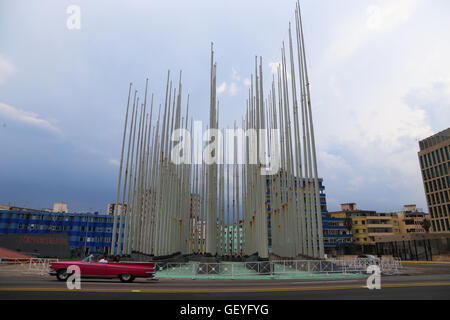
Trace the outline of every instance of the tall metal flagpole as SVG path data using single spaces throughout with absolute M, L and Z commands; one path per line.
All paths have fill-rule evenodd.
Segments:
M 306 61 L 306 53 L 304 41 L 303 28 L 302 24 L 301 11 L 299 2 L 297 2 L 298 6 L 298 16 L 300 29 L 301 33 L 301 37 L 303 53 L 303 61 L 305 73 L 306 86 L 307 102 L 307 106 L 309 114 L 310 130 L 311 136 L 312 156 L 313 160 L 314 176 L 315 202 L 317 217 L 317 232 L 319 240 L 319 248 L 318 257 L 323 258 L 324 256 L 323 232 L 322 225 L 322 220 L 320 200 L 319 183 L 318 177 L 317 162 L 314 133 L 311 105 L 310 85 L 309 81 L 307 68 Z
M 118 181 L 116 201 L 114 209 L 113 225 L 112 236 L 111 246 L 110 250 L 110 254 L 115 254 L 116 235 L 117 229 L 117 218 L 119 199 L 122 173 L 123 161 L 123 157 L 125 145 L 125 140 L 127 128 L 128 118 L 129 105 L 132 85 L 132 83 L 130 83 L 129 90 L 127 106 L 124 128 L 121 156 Z M 122 228 L 119 228 L 119 233 L 121 229 Z M 121 211 L 119 214 L 122 215 Z M 120 244 L 119 242 L 119 246 L 120 248 Z
M 133 130 L 135 117 L 136 105 L 136 97 L 137 91 L 135 91 L 134 95 L 131 122 L 130 128 L 128 145 L 127 158 L 125 169 L 125 180 L 124 184 L 123 191 L 121 206 L 126 211 L 124 212 L 125 218 L 125 223 L 127 223 L 127 215 L 129 210 L 128 205 L 125 204 L 125 198 L 127 190 L 127 187 L 129 172 L 130 148 L 131 150 L 132 148 L 131 142 Z M 127 244 L 128 238 L 126 234 L 127 230 L 127 228 L 125 224 L 124 237 L 124 248 L 126 253 L 127 251 Z M 117 242 L 121 243 L 121 235 L 122 233 L 120 231 L 119 236 L 119 241 Z M 119 225 L 122 225 L 123 221 L 120 221 Z M 129 193 L 129 189 L 128 187 L 128 191 Z M 131 180 L 131 175 L 130 178 Z
M 216 163 L 208 165 L 209 172 L 208 191 L 207 203 L 208 202 L 207 210 L 206 229 L 207 234 L 206 241 L 206 252 L 214 256 L 217 251 L 216 241 L 217 207 L 217 165 Z M 211 69 L 210 102 L 210 129 L 217 129 L 216 126 L 216 66 L 214 63 L 214 57 L 213 44 L 211 44 Z M 209 155 L 216 159 L 217 150 L 213 150 L 213 154 Z M 209 137 L 209 142 L 212 143 L 212 137 Z M 215 141 L 215 142 L 217 146 L 217 141 Z

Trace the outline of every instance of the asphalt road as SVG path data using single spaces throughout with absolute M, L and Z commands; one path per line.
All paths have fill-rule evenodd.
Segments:
M 183 300 L 295 300 L 307 299 L 318 300 L 336 299 L 340 300 L 355 299 L 369 300 L 386 299 L 396 299 L 407 300 L 422 299 L 435 300 L 442 299 L 446 300 L 450 299 L 450 272 L 448 273 L 403 275 L 399 276 L 386 276 L 381 278 L 381 290 L 369 290 L 366 286 L 366 279 L 342 280 L 269 280 L 260 281 L 220 280 L 176 280 L 162 279 L 158 281 L 139 280 L 129 284 L 124 284 L 117 280 L 83 280 L 81 284 L 81 290 L 68 290 L 65 283 L 48 276 L 39 277 L 33 276 L 8 276 L 0 275 L 0 300 L 19 299 L 69 300 L 74 299 L 105 299 L 109 300 L 122 299 Z

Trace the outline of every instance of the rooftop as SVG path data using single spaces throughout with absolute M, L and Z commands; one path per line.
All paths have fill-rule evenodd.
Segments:
M 450 128 L 447 129 L 438 133 L 419 142 L 420 150 L 421 151 L 432 147 L 444 141 L 449 140 L 450 140 Z

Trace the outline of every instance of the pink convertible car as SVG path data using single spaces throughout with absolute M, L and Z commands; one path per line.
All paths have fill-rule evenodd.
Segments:
M 90 256 L 81 261 L 67 261 L 51 263 L 49 275 L 55 275 L 59 281 L 66 281 L 70 275 L 67 271 L 67 268 L 72 265 L 78 266 L 80 269 L 82 278 L 100 278 L 109 279 L 118 278 L 123 282 L 131 282 L 137 277 L 154 279 L 155 271 L 155 263 L 128 263 L 124 262 L 120 263 L 106 263 L 94 262 L 93 256 Z

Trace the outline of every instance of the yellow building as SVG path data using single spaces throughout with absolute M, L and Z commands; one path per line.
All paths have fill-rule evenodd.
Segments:
M 399 219 L 395 213 L 378 213 L 374 211 L 361 210 L 357 209 L 355 203 L 341 204 L 341 211 L 335 212 L 329 212 L 330 216 L 334 218 L 351 218 L 352 224 L 353 243 L 356 245 L 375 245 L 375 237 L 386 236 L 390 236 L 400 233 Z
M 426 231 L 422 225 L 424 220 L 426 219 L 430 220 L 429 215 L 416 208 L 416 205 L 405 205 L 403 211 L 397 212 L 397 215 L 399 219 L 400 231 L 401 234 L 418 233 L 426 233 Z

